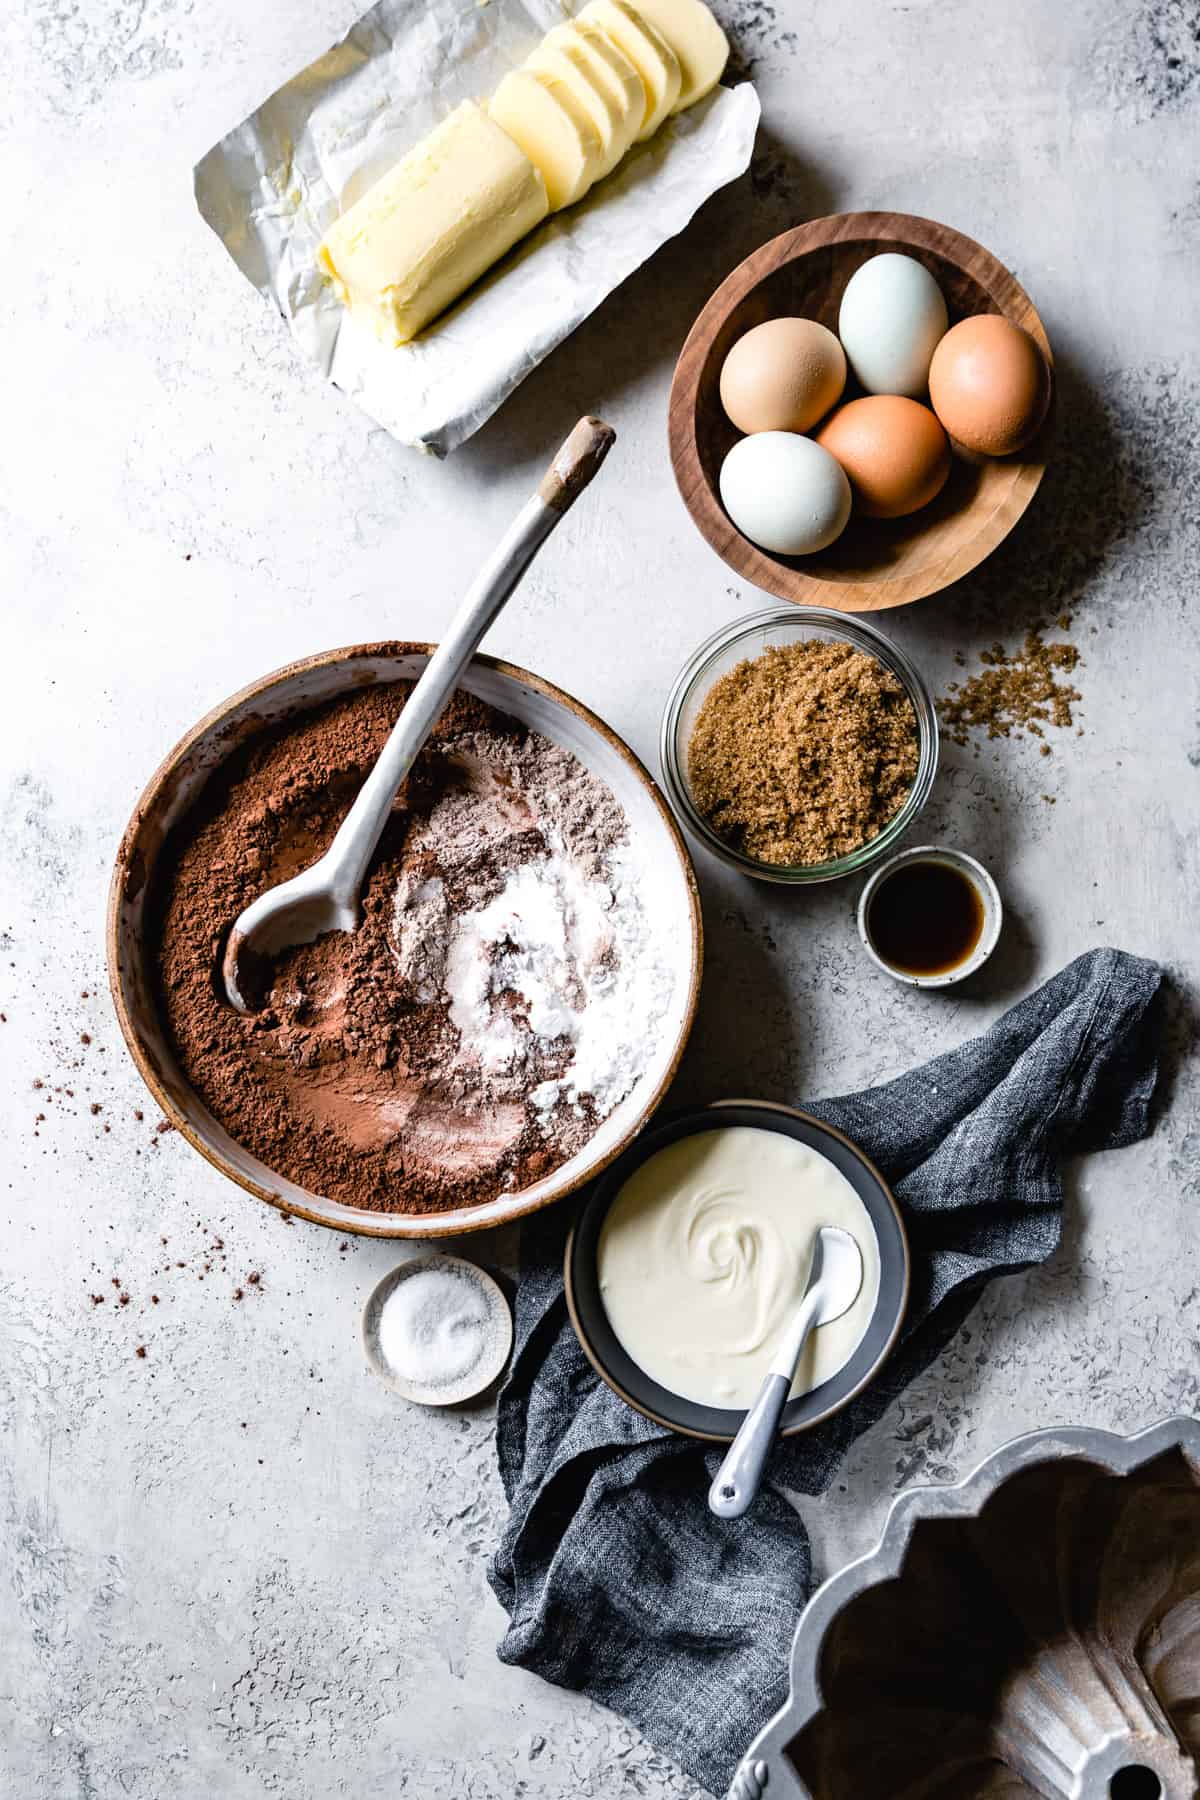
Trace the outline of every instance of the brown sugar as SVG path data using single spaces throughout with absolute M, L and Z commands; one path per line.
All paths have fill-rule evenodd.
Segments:
M 718 835 L 749 857 L 772 864 L 811 866 L 850 854 L 875 837 L 899 811 L 912 788 L 919 762 L 919 732 L 911 701 L 901 681 L 872 656 L 849 645 L 815 639 L 767 649 L 757 658 L 744 660 L 713 684 L 697 717 L 688 748 L 688 775 L 696 806 Z
M 1044 739 L 1044 726 L 1067 727 L 1074 723 L 1073 707 L 1082 699 L 1077 687 L 1060 678 L 1073 672 L 1080 662 L 1078 647 L 1068 642 L 1046 642 L 1039 626 L 1028 632 L 1020 649 L 1010 655 L 999 642 L 981 654 L 982 669 L 961 683 L 950 683 L 946 696 L 937 703 L 943 726 L 952 742 L 965 747 L 972 732 L 985 732 L 989 739 L 1008 738 L 1016 731 Z M 1038 749 L 1042 756 L 1051 755 L 1051 746 L 1043 740 Z M 1071 622 L 1066 614 L 1057 622 L 1064 630 Z

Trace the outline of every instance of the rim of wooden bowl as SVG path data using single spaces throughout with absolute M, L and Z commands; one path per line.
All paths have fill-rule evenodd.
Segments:
M 1053 356 L 1044 325 L 1029 295 L 1002 262 L 977 242 L 950 227 L 915 215 L 873 211 L 827 215 L 782 233 L 746 257 L 720 285 L 696 319 L 677 361 L 669 402 L 669 441 L 672 466 L 683 503 L 701 534 L 726 565 L 755 586 L 786 601 L 852 612 L 877 610 L 907 604 L 939 591 L 977 568 L 1005 538 L 1028 508 L 1044 475 L 1053 428 L 1056 384 L 1052 381 L 1047 416 L 1032 443 L 1010 463 L 1016 476 L 994 507 L 963 540 L 942 553 L 932 548 L 928 565 L 915 573 L 853 581 L 812 575 L 756 547 L 733 526 L 705 472 L 696 436 L 698 387 L 715 339 L 747 295 L 770 275 L 812 253 L 840 243 L 873 242 L 925 252 L 957 267 L 984 289 L 996 310 L 1035 337 L 1053 377 Z
M 471 661 L 530 688 L 573 713 L 609 745 L 642 782 L 668 831 L 686 883 L 690 924 L 691 955 L 687 997 L 675 1048 L 667 1067 L 618 1141 L 602 1156 L 562 1183 L 549 1176 L 550 1191 L 527 1200 L 515 1193 L 500 1210 L 495 1199 L 445 1214 L 385 1213 L 334 1218 L 289 1198 L 241 1173 L 189 1120 L 145 1041 L 126 996 L 122 948 L 122 907 L 127 892 L 152 878 L 145 855 L 143 838 L 159 829 L 155 813 L 169 800 L 189 754 L 233 713 L 297 676 L 343 662 L 433 654 L 437 646 L 430 642 L 389 640 L 339 648 L 294 661 L 252 682 L 207 712 L 175 745 L 150 778 L 133 811 L 118 850 L 109 889 L 105 938 L 109 986 L 120 1029 L 137 1069 L 164 1115 L 194 1150 L 223 1175 L 281 1212 L 347 1235 L 388 1239 L 434 1239 L 503 1226 L 559 1201 L 592 1181 L 629 1147 L 655 1112 L 676 1074 L 695 1021 L 703 964 L 703 921 L 696 874 L 681 829 L 667 801 L 643 763 L 618 734 L 584 704 L 549 681 L 505 660 L 477 652 Z

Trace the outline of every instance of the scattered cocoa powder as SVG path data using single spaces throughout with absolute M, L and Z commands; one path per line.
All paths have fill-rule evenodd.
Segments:
M 1073 707 L 1082 699 L 1078 688 L 1060 678 L 1073 672 L 1080 662 L 1078 647 L 1068 641 L 1047 642 L 1043 636 L 1044 626 L 1038 625 L 1028 632 L 1020 649 L 1010 654 L 999 641 L 979 656 L 984 668 L 962 682 L 949 683 L 946 696 L 938 701 L 938 710 L 948 737 L 959 746 L 966 746 L 973 732 L 985 733 L 988 739 L 1009 738 L 1014 732 L 1044 739 L 1046 725 L 1064 729 L 1074 723 Z M 1051 745 L 1043 740 L 1038 751 L 1044 757 L 1051 755 Z M 1058 619 L 1060 630 L 1070 628 L 1070 617 L 1065 614 Z
M 815 639 L 766 649 L 758 657 L 742 661 L 712 685 L 700 710 L 688 746 L 688 777 L 696 804 L 716 833 L 745 855 L 766 863 L 811 866 L 849 854 L 878 835 L 904 804 L 918 769 L 919 741 L 915 712 L 902 682 L 872 656 L 849 645 Z
M 230 1008 L 219 988 L 218 966 L 232 923 L 253 897 L 311 864 L 325 850 L 377 756 L 412 685 L 373 685 L 256 734 L 216 772 L 164 851 L 150 901 L 150 930 L 159 942 L 160 1008 L 187 1080 L 231 1135 L 268 1166 L 311 1191 L 374 1210 L 445 1210 L 523 1186 L 558 1167 L 596 1128 L 585 1102 L 547 1124 L 521 1096 L 498 1098 L 481 1072 L 455 1065 L 459 1041 L 444 994 L 429 995 L 419 968 L 401 969 L 392 930 L 400 880 L 413 892 L 440 883 L 453 908 L 477 908 L 501 891 L 512 870 L 547 850 L 525 790 L 531 757 L 551 755 L 543 776 L 563 830 L 577 828 L 582 856 L 612 841 L 625 829 L 624 815 L 606 788 L 571 757 L 463 691 L 455 695 L 400 793 L 363 886 L 361 927 L 288 950 L 275 963 L 263 1009 L 247 1017 Z M 463 795 L 461 838 L 443 860 L 425 826 L 434 808 Z M 562 1074 L 566 1048 L 528 1064 L 526 1092 Z

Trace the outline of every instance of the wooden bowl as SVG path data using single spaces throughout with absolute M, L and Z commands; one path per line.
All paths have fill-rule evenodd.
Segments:
M 380 643 L 332 651 L 287 666 L 245 688 L 204 718 L 177 745 L 151 779 L 126 830 L 113 872 L 107 926 L 108 970 L 119 1024 L 138 1069 L 165 1115 L 197 1152 L 250 1193 L 286 1212 L 336 1230 L 386 1238 L 435 1238 L 507 1223 L 579 1189 L 615 1159 L 645 1126 L 673 1078 L 695 1016 L 702 962 L 702 925 L 698 892 L 688 852 L 669 807 L 640 761 L 614 732 L 572 696 L 516 666 L 477 654 L 460 685 L 568 750 L 606 783 L 626 812 L 631 835 L 641 842 L 661 888 L 656 901 L 670 916 L 674 983 L 671 1005 L 637 1083 L 579 1152 L 555 1171 L 521 1190 L 442 1213 L 386 1213 L 358 1208 L 306 1189 L 265 1165 L 234 1140 L 197 1095 L 180 1067 L 158 1003 L 153 924 L 158 864 L 171 832 L 192 808 L 210 775 L 249 736 L 277 721 L 363 686 L 419 678 L 436 646 L 418 643 Z
M 686 341 L 675 371 L 669 410 L 670 456 L 683 501 L 706 540 L 739 576 L 782 599 L 855 612 L 902 605 L 938 591 L 977 567 L 1006 536 L 1028 506 L 1042 478 L 1052 426 L 1053 401 L 1038 436 L 1015 457 L 974 461 L 956 455 L 950 478 L 935 502 L 909 517 L 886 522 L 854 517 L 840 539 L 824 551 L 804 558 L 778 557 L 755 546 L 734 527 L 719 500 L 718 477 L 723 458 L 741 435 L 724 414 L 718 389 L 721 368 L 732 343 L 754 326 L 778 315 L 813 317 L 835 331 L 840 300 L 850 276 L 870 258 L 887 250 L 909 255 L 929 269 L 945 295 L 951 322 L 982 312 L 998 313 L 1031 332 L 1052 369 L 1053 361 L 1044 327 L 1029 297 L 1008 270 L 979 244 L 945 226 L 910 215 L 877 212 L 834 215 L 809 222 L 768 242 L 735 269 L 704 307 Z M 845 398 L 858 393 L 851 376 Z

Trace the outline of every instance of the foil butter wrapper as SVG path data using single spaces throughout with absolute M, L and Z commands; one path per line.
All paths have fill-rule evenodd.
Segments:
M 546 31 L 569 15 L 552 0 L 378 0 L 338 44 L 287 83 L 207 154 L 194 170 L 198 209 L 244 274 L 281 312 L 301 353 L 399 441 L 442 456 L 468 439 L 543 359 L 660 246 L 682 230 L 707 198 L 743 173 L 750 161 L 760 109 L 753 87 L 722 88 L 670 120 L 578 205 L 549 218 L 412 343 L 388 348 L 342 308 L 317 263 L 317 248 L 332 221 L 463 99 L 486 100 L 505 73 L 522 62 Z

